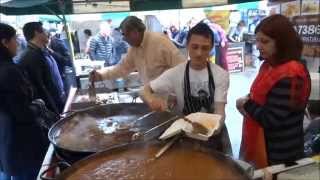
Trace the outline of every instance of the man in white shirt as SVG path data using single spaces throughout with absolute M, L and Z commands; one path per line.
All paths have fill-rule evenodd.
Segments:
M 107 79 L 114 79 L 118 78 L 123 77 L 134 71 L 138 71 L 141 79 L 144 83 L 148 83 L 149 81 L 154 79 L 164 72 L 166 70 L 175 66 L 180 63 L 185 61 L 184 57 L 171 41 L 164 35 L 159 33 L 145 31 L 146 27 L 145 26 L 140 19 L 134 16 L 129 16 L 121 23 L 120 27 L 125 40 L 131 45 L 125 58 L 118 64 L 110 68 L 105 68 L 100 70 L 94 71 L 90 73 L 90 81 L 99 81 Z
M 225 112 L 225 105 L 227 102 L 227 93 L 229 85 L 229 73 L 217 65 L 213 64 L 208 61 L 210 52 L 213 46 L 214 40 L 210 27 L 204 23 L 199 23 L 190 30 L 187 36 L 187 48 L 189 52 L 190 60 L 166 71 L 156 79 L 145 85 L 142 95 L 146 103 L 154 110 L 162 111 L 167 109 L 167 100 L 156 95 L 157 94 L 164 94 L 176 96 L 176 109 L 185 115 L 196 112 L 203 112 L 221 114 L 224 122 Z M 221 143 L 218 150 L 229 153 L 231 152 L 231 148 L 225 125 L 222 125 L 221 137 L 219 139 Z

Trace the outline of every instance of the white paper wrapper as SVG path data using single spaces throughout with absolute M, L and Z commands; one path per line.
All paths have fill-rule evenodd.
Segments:
M 196 112 L 198 113 L 193 113 L 186 116 L 189 119 L 194 122 L 197 122 L 201 124 L 208 129 L 208 133 L 206 134 L 197 134 L 193 133 L 193 129 L 192 124 L 182 119 L 179 119 L 174 122 L 159 138 L 159 139 L 163 140 L 174 136 L 180 133 L 184 132 L 188 137 L 204 141 L 207 141 L 214 133 L 214 131 L 220 127 L 221 123 L 220 124 L 221 119 L 221 115 L 208 113 Z

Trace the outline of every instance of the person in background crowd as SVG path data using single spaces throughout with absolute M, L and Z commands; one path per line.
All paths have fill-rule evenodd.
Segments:
M 59 33 L 59 37 L 62 41 L 64 45 L 68 50 L 68 53 L 71 54 L 71 48 L 70 43 L 68 38 L 67 29 L 68 28 L 65 24 L 60 31 Z M 72 34 L 70 33 L 72 41 L 74 48 L 76 47 L 74 42 L 74 38 Z
M 245 28 L 245 23 L 242 19 L 237 25 L 236 27 L 231 27 L 228 35 L 228 38 L 230 42 L 241 42 L 243 39 L 243 35 Z
M 13 59 L 15 63 L 18 63 L 20 60 L 21 55 L 26 48 L 27 47 L 27 43 L 24 37 L 21 29 L 18 29 L 17 32 L 17 41 L 18 45 L 17 54 Z
M 169 29 L 170 31 L 171 37 L 170 35 L 171 39 L 175 39 L 175 37 L 179 34 L 179 30 L 177 29 L 175 25 L 171 25 Z
M 71 60 L 70 51 L 69 53 L 68 49 L 63 41 L 60 37 L 61 37 L 61 34 L 57 33 L 53 33 L 53 34 L 50 38 L 50 42 L 48 47 L 54 51 L 55 52 L 61 55 L 66 61 L 66 63 Z
M 56 33 L 49 37 L 49 44 L 48 48 L 49 52 L 53 57 L 55 59 L 59 69 L 60 75 L 63 81 L 64 87 L 66 94 L 70 91 L 69 90 L 71 84 L 67 82 L 67 78 L 66 69 L 71 67 L 72 66 L 71 57 L 67 48 L 63 42 L 60 38 L 60 34 Z
M 226 55 L 228 47 L 228 40 L 226 36 L 226 34 L 224 30 L 219 24 L 215 23 L 208 19 L 208 20 L 203 21 L 210 27 L 213 32 L 216 39 L 214 48 L 215 58 L 215 63 L 222 67 L 223 69 L 228 70 Z
M 187 47 L 190 57 L 190 61 L 182 63 L 166 71 L 157 78 L 144 86 L 143 98 L 151 108 L 153 110 L 163 111 L 167 109 L 167 100 L 160 98 L 154 94 L 164 94 L 176 96 L 177 107 L 176 108 L 179 113 L 186 115 L 197 112 L 215 113 L 222 115 L 223 119 L 221 128 L 223 129 L 221 134 L 216 136 L 209 141 L 213 144 L 221 151 L 232 154 L 230 142 L 227 130 L 224 124 L 225 110 L 225 105 L 227 102 L 227 93 L 229 85 L 229 74 L 220 67 L 209 62 L 209 54 L 213 46 L 214 40 L 212 31 L 208 25 L 204 23 L 200 23 L 191 28 L 187 36 Z
M 86 45 L 85 49 L 85 53 L 88 54 L 89 52 L 90 42 L 92 38 L 92 33 L 90 29 L 86 29 L 84 30 L 85 38 Z
M 41 128 L 37 124 L 35 116 L 29 106 L 34 98 L 32 85 L 28 80 L 27 75 L 19 65 L 13 63 L 13 58 L 17 52 L 16 32 L 14 28 L 6 24 L 0 23 L 0 99 L 1 97 L 0 111 L 0 180 L 32 180 L 36 179 L 41 166 L 42 161 L 44 157 L 49 144 L 47 139 L 43 136 Z
M 112 19 L 107 19 L 106 22 L 109 26 L 112 31 L 114 28 L 113 22 Z
M 189 29 L 189 27 L 188 26 L 184 26 L 180 32 L 179 30 L 179 33 L 174 37 L 176 38 L 171 39 L 174 44 L 175 44 L 177 48 L 181 49 L 182 48 L 186 48 L 186 39 Z
M 129 48 L 128 52 L 124 58 L 119 64 L 110 68 L 106 68 L 99 70 L 95 70 L 90 73 L 90 81 L 100 81 L 106 79 L 113 79 L 123 77 L 137 70 L 143 83 L 147 83 L 152 80 L 159 76 L 163 72 L 168 69 L 175 66 L 180 63 L 185 61 L 184 57 L 165 35 L 158 33 L 145 31 L 145 26 L 140 19 L 134 16 L 127 16 L 122 22 L 120 26 L 122 32 L 124 37 L 125 41 L 127 41 L 131 47 Z
M 105 22 L 104 22 L 100 24 L 100 32 L 96 36 L 91 39 L 89 49 L 89 56 L 91 60 L 103 61 L 105 62 L 105 66 L 110 66 L 111 64 L 113 53 L 112 41 L 111 34 L 111 28 L 109 24 Z
M 267 166 L 284 163 L 289 165 L 296 160 L 304 157 L 304 144 L 303 127 L 304 111 L 306 107 L 310 93 L 311 82 L 308 71 L 305 66 L 301 63 L 302 42 L 299 36 L 294 29 L 288 18 L 282 15 L 273 15 L 262 20 L 255 30 L 257 47 L 260 52 L 260 58 L 264 61 L 255 80 L 252 85 L 250 90 L 250 94 L 237 100 L 237 107 L 239 111 L 244 117 L 243 131 L 240 156 L 246 161 L 251 163 L 257 168 L 263 168 Z
M 53 57 L 47 47 L 49 40 L 47 32 L 43 28 L 41 22 L 30 22 L 25 24 L 23 28 L 23 32 L 25 37 L 28 42 L 28 46 L 26 50 L 22 55 L 20 65 L 24 67 L 29 74 L 31 82 L 32 82 L 35 88 L 35 93 L 36 98 L 43 99 L 50 110 L 57 113 L 61 113 L 63 111 L 65 100 L 66 102 L 66 96 L 63 83 L 56 60 Z
M 175 37 L 176 38 L 172 39 L 173 43 L 180 49 L 186 48 L 186 43 L 187 45 L 186 41 L 187 43 L 186 39 L 189 29 L 193 27 L 197 22 L 197 21 L 193 16 L 179 32 Z M 185 53 L 187 53 L 186 51 Z
M 262 18 L 258 15 L 256 15 L 256 17 L 255 15 L 251 21 L 251 23 L 249 23 L 248 30 L 249 33 L 254 33 L 257 26 L 260 22 Z
M 115 28 L 112 32 L 113 44 L 113 57 L 111 62 L 110 65 L 115 65 L 119 63 L 121 59 L 122 55 L 127 53 L 129 46 L 127 42 L 123 40 L 123 36 L 119 28 Z

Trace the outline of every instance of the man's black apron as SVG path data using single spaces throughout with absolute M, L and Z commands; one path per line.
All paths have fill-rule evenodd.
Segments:
M 183 115 L 187 115 L 191 113 L 199 112 L 214 113 L 214 100 L 215 86 L 210 64 L 211 63 L 207 62 L 208 80 L 209 94 L 204 90 L 202 90 L 202 89 L 198 91 L 198 95 L 197 97 L 192 95 L 191 93 L 189 73 L 190 61 L 188 61 L 186 65 L 184 80 L 184 102 Z M 205 145 L 213 148 L 221 152 L 227 153 L 231 155 L 232 151 L 228 134 L 227 130 L 224 123 L 220 133 L 211 137 L 205 144 Z M 227 142 L 222 142 L 224 141 L 229 141 Z

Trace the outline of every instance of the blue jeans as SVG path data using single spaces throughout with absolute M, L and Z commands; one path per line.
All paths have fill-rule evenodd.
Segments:
M 19 174 L 20 175 L 11 176 L 4 174 L 6 173 L 0 172 L 0 180 L 35 180 L 37 179 L 38 171 L 36 170 L 31 170 L 33 171 L 29 171 Z

